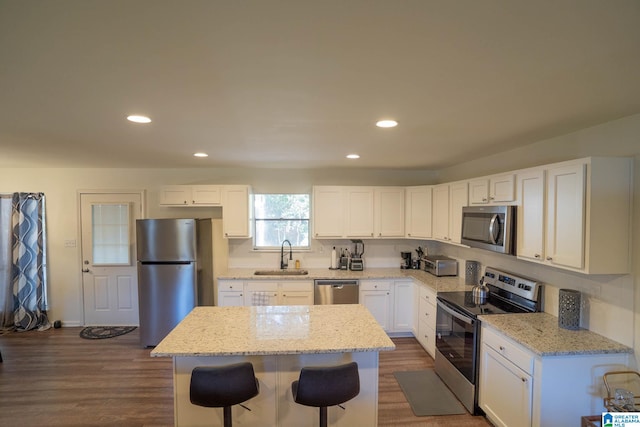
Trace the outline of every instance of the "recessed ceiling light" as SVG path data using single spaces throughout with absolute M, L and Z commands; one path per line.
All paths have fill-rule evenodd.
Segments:
M 358 159 L 361 157 L 357 154 L 348 154 L 346 157 L 346 158 L 351 159 Z
M 127 117 L 127 120 L 137 123 L 141 123 L 146 124 L 144 123 L 149 123 L 152 121 L 149 117 L 138 115 L 131 115 Z
M 199 153 L 194 153 L 194 157 L 199 157 L 201 158 L 208 157 L 208 154 L 201 152 L 197 152 Z
M 394 120 L 381 120 L 377 122 L 376 121 L 376 126 L 384 128 L 390 128 L 394 127 L 398 125 L 398 122 Z

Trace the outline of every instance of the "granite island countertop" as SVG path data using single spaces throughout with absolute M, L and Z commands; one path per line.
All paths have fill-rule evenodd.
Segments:
M 353 352 L 373 352 L 395 350 L 395 345 L 367 309 L 359 304 L 345 304 L 343 305 L 223 307 L 195 307 L 151 352 L 151 357 L 258 355 L 307 354 Z
M 558 318 L 548 313 L 528 313 L 524 314 L 506 314 L 482 315 L 478 317 L 482 323 L 490 326 L 522 345 L 539 356 L 556 356 L 602 354 L 627 353 L 633 353 L 633 349 L 596 333 L 585 329 L 575 330 L 568 330 L 558 326 Z
M 468 286 L 464 284 L 464 277 L 460 276 L 442 277 L 437 277 L 431 274 L 421 270 L 393 268 L 372 268 L 361 271 L 339 270 L 332 270 L 327 268 L 309 269 L 303 269 L 309 272 L 305 275 L 255 275 L 256 268 L 238 268 L 234 269 L 229 269 L 216 277 L 220 280 L 276 280 L 280 281 L 295 280 L 336 279 L 357 279 L 362 280 L 369 279 L 373 280 L 382 279 L 415 279 L 437 292 L 467 290 L 471 290 L 472 286 Z

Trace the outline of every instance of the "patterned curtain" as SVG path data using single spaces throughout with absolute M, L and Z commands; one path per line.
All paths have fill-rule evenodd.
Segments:
M 19 331 L 25 331 L 37 328 L 41 330 L 51 327 L 46 312 L 47 307 L 46 236 L 45 205 L 45 197 L 43 193 L 14 193 L 12 201 L 12 262 L 11 281 L 13 289 L 14 307 L 14 328 Z

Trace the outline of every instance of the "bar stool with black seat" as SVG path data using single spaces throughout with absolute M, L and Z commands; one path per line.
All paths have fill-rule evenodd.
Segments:
M 241 404 L 259 394 L 259 384 L 254 372 L 253 366 L 249 361 L 225 366 L 213 367 L 198 367 L 194 368 L 191 375 L 190 390 L 190 400 L 192 404 L 205 407 L 223 407 L 224 427 L 232 427 L 232 419 L 231 406 Z
M 319 408 L 319 413 L 320 427 L 327 427 L 327 407 L 332 406 L 339 405 L 359 395 L 360 387 L 358 368 L 356 361 L 341 365 L 328 367 L 305 367 L 301 369 L 300 375 L 298 380 L 291 384 L 294 401 L 299 404 Z

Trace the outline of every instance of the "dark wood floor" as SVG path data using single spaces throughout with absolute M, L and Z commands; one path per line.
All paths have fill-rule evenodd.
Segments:
M 38 332 L 11 333 L 0 336 L 0 349 L 4 362 L 0 366 L 0 426 L 173 426 L 172 373 L 170 359 L 149 357 L 149 350 L 139 347 L 137 331 L 115 338 L 100 340 L 86 340 L 79 337 L 80 328 L 64 328 Z M 393 375 L 393 371 L 421 369 L 434 366 L 432 361 L 413 338 L 396 338 L 396 351 L 380 353 L 380 368 L 379 426 L 436 426 L 477 427 L 490 425 L 484 418 L 470 415 L 427 417 L 415 417 Z

